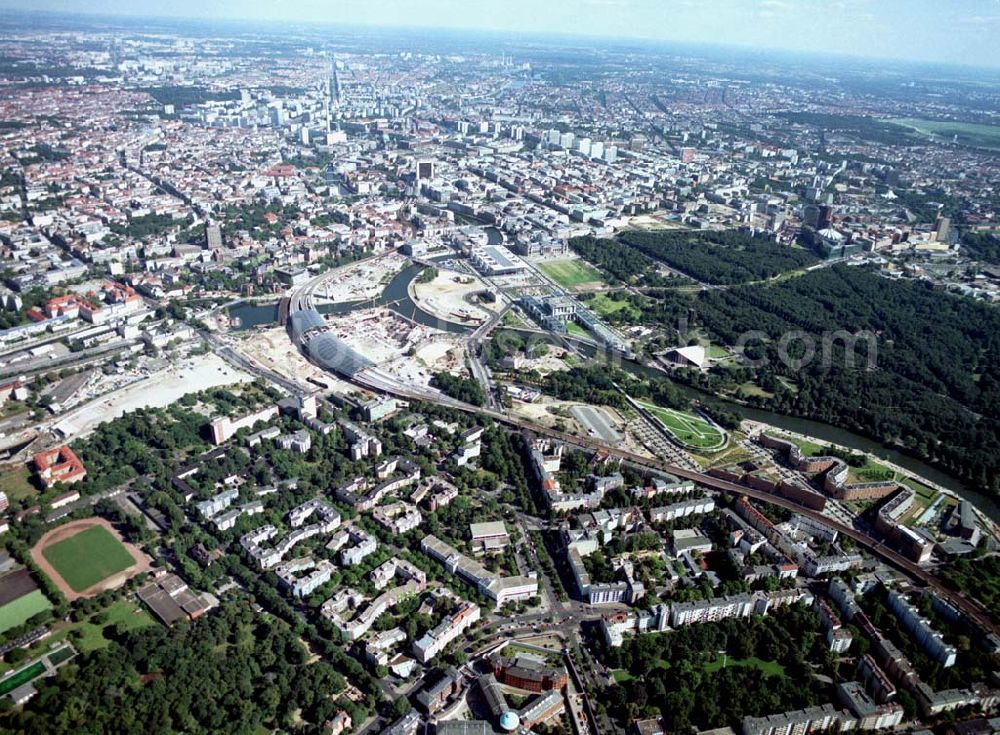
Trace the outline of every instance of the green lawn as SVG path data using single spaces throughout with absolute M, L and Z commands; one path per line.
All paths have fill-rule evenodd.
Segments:
M 583 261 L 574 259 L 541 262 L 535 265 L 548 277 L 564 288 L 568 289 L 581 285 L 589 285 L 602 282 L 601 274 L 594 267 Z
M 756 396 L 768 398 L 772 398 L 774 394 L 764 390 L 764 389 L 752 382 L 747 381 L 739 386 L 740 395 L 751 396 Z
M 3 696 L 20 686 L 31 681 L 41 675 L 45 671 L 45 667 L 43 663 L 39 661 L 17 672 L 0 683 L 0 696 Z
M 913 479 L 896 472 L 896 479 L 901 483 L 913 489 L 918 496 L 928 501 L 932 501 L 939 495 L 938 491 Z
M 639 319 L 640 315 L 637 311 L 628 301 L 611 299 L 607 294 L 599 293 L 592 298 L 586 301 L 585 305 L 600 317 L 607 317 L 621 312 L 621 317 L 626 321 L 634 321 Z
M 771 661 L 765 661 L 755 657 L 751 657 L 746 659 L 736 659 L 720 655 L 715 660 L 705 665 L 703 668 L 706 672 L 712 673 L 722 669 L 724 662 L 726 667 L 750 667 L 758 669 L 765 676 L 782 676 L 786 673 L 784 667 L 779 663 Z
M 625 669 L 617 669 L 612 672 L 612 676 L 615 682 L 620 683 L 626 682 L 631 680 L 635 678 Z
M 123 624 L 127 629 L 131 630 L 157 624 L 146 610 L 127 600 L 119 600 L 107 608 L 97 613 L 86 621 L 77 624 L 77 629 L 81 631 L 82 637 L 75 643 L 82 653 L 104 648 L 109 644 L 109 640 L 104 636 L 104 629 L 112 629 L 119 623 Z M 92 622 L 97 615 L 103 615 L 108 619 L 100 624 Z
M 732 353 L 726 348 L 720 345 L 710 344 L 706 348 L 706 353 L 709 358 L 716 360 L 722 360 L 730 357 Z
M 798 447 L 802 454 L 807 457 L 820 456 L 824 456 L 828 454 L 828 448 L 821 444 L 796 437 L 792 437 L 784 434 L 768 432 L 770 436 L 790 442 Z
M 574 336 L 592 339 L 592 335 L 585 329 L 577 323 L 573 321 L 569 321 L 566 325 L 567 329 L 567 333 Z
M 639 402 L 641 406 L 648 411 L 680 442 L 694 449 L 709 450 L 721 449 L 726 443 L 725 435 L 703 419 L 694 415 L 646 403 Z
M 895 474 L 891 469 L 870 459 L 866 459 L 865 465 L 858 467 L 851 467 L 848 472 L 848 482 L 855 483 L 859 482 L 862 483 L 882 481 L 894 478 Z
M 0 608 L 0 633 L 22 624 L 35 615 L 53 606 L 40 590 L 36 590 L 5 605 Z
M 92 526 L 66 539 L 43 549 L 43 555 L 73 590 L 80 592 L 107 578 L 132 566 L 134 562 L 132 557 L 121 543 L 103 526 Z
M 42 656 L 56 643 L 66 640 L 72 632 L 79 631 L 82 637 L 78 640 L 73 640 L 74 645 L 80 653 L 106 648 L 111 641 L 104 636 L 104 631 L 112 629 L 116 624 L 122 623 L 130 630 L 158 624 L 143 607 L 126 600 L 118 600 L 108 607 L 99 611 L 85 620 L 72 623 L 59 623 L 53 626 L 51 635 L 28 648 L 29 653 L 33 658 Z M 0 677 L 12 668 L 9 664 L 0 662 Z M 100 624 L 93 622 L 96 616 L 102 614 L 108 618 Z
M 1000 148 L 1000 126 L 954 121 L 942 121 L 907 118 L 889 120 L 889 122 L 907 127 L 923 135 L 940 139 L 950 142 L 955 138 L 959 144 L 996 149 Z
M 33 496 L 38 494 L 38 490 L 30 481 L 30 472 L 26 464 L 15 468 L 0 475 L 0 491 L 5 492 L 10 500 L 14 501 Z

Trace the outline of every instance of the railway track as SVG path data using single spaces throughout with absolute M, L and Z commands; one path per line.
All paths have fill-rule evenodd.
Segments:
M 669 474 L 692 481 L 709 489 L 758 500 L 789 509 L 831 527 L 953 604 L 984 630 L 1000 635 L 1000 628 L 991 613 L 967 595 L 950 589 L 938 578 L 877 538 L 788 499 L 714 477 L 702 472 L 642 456 L 588 437 L 582 437 L 562 432 L 528 420 L 515 417 L 492 408 L 479 407 L 450 398 L 430 389 L 420 390 L 401 385 L 389 376 L 363 371 L 346 379 L 360 387 L 410 400 L 438 403 L 467 413 L 483 416 L 511 428 L 551 438 L 568 445 L 604 453 L 642 469 Z M 310 288 L 324 277 L 318 277 L 292 294 L 289 307 L 292 312 L 304 307 L 303 296 L 308 300 Z
M 383 379 L 369 381 L 362 376 L 356 377 L 354 382 L 362 387 L 392 394 L 402 398 L 439 403 L 467 413 L 484 416 L 512 428 L 551 438 L 568 445 L 605 453 L 639 468 L 673 475 L 710 489 L 765 502 L 792 510 L 802 515 L 819 521 L 851 539 L 874 555 L 905 573 L 953 604 L 984 630 L 1000 635 L 1000 628 L 991 614 L 975 601 L 962 593 L 957 593 L 928 571 L 883 542 L 861 531 L 788 499 L 711 476 L 705 473 L 642 456 L 588 437 L 576 436 L 494 410 L 470 405 L 450 398 L 393 384 Z

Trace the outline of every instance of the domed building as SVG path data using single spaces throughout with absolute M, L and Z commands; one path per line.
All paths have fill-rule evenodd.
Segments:
M 508 710 L 503 713 L 500 717 L 499 722 L 501 729 L 505 732 L 512 732 L 518 729 L 520 725 L 520 718 L 514 711 Z

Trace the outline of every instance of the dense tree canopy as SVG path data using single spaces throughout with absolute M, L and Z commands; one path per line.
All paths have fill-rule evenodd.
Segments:
M 604 691 L 609 711 L 623 722 L 642 716 L 662 716 L 669 732 L 686 732 L 692 726 L 703 729 L 728 725 L 739 729 L 740 720 L 747 715 L 759 716 L 822 703 L 832 698 L 826 684 L 813 677 L 813 667 L 827 663 L 828 654 L 816 616 L 804 608 L 796 608 L 763 618 L 729 620 L 686 627 L 672 632 L 629 637 L 620 649 L 608 649 L 604 656 L 610 666 L 623 668 L 629 675 L 625 681 Z M 724 655 L 733 664 L 721 669 L 716 661 Z M 745 665 L 755 658 L 761 665 Z
M 148 733 L 165 732 L 207 733 L 212 732 L 252 733 L 264 725 L 268 730 L 292 724 L 297 716 L 316 727 L 337 711 L 336 695 L 346 687 L 344 678 L 324 662 L 307 663 L 309 652 L 286 625 L 255 614 L 247 601 L 235 601 L 190 625 L 182 624 L 170 630 L 157 626 L 126 633 L 105 650 L 90 654 L 68 664 L 58 677 L 38 681 L 39 695 L 20 713 L 5 713 L 2 725 L 27 735 L 90 732 Z
M 550 373 L 544 381 L 545 392 L 558 398 L 621 408 L 627 408 L 626 394 L 635 398 L 650 399 L 659 405 L 674 408 L 688 408 L 689 401 L 673 383 L 666 379 L 641 380 L 626 372 L 610 365 L 587 365 Z
M 735 284 L 770 279 L 784 272 L 802 268 L 817 263 L 817 258 L 807 251 L 779 244 L 765 237 L 748 235 L 734 230 L 701 232 L 673 231 L 625 231 L 620 236 L 621 242 L 658 261 L 662 262 L 697 280 L 713 284 Z
M 978 260 L 991 264 L 1000 264 L 1000 233 L 992 232 L 963 232 L 961 240 L 962 252 Z
M 980 558 L 960 558 L 946 566 L 939 569 L 938 573 L 949 586 L 969 594 L 976 598 L 996 615 L 1000 615 L 1000 556 L 987 556 Z
M 437 372 L 432 376 L 431 385 L 439 389 L 448 396 L 480 407 L 486 403 L 486 396 L 482 388 L 477 381 L 469 378 L 459 377 L 446 372 Z
M 748 374 L 772 396 L 748 395 L 747 399 L 784 413 L 801 415 L 860 432 L 884 442 L 895 444 L 981 487 L 998 490 L 1000 460 L 1000 313 L 986 304 L 941 292 L 919 283 L 888 280 L 858 268 L 834 265 L 779 284 L 702 292 L 695 298 L 673 296 L 675 310 L 694 307 L 698 322 L 723 344 L 745 343 L 745 356 L 766 361 Z M 789 356 L 802 357 L 810 341 L 817 352 L 804 366 L 782 359 L 782 338 Z M 852 340 L 848 338 L 864 329 L 874 337 Z M 747 378 L 746 368 L 738 370 L 740 383 Z
M 649 286 L 662 285 L 669 280 L 658 273 L 656 262 L 636 249 L 615 240 L 594 238 L 590 235 L 570 240 L 570 245 L 575 252 L 588 261 L 601 267 L 606 273 L 621 282 Z

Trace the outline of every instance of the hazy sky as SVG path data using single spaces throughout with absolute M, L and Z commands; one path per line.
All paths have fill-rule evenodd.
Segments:
M 340 22 L 349 24 L 462 28 L 508 31 L 547 32 L 714 43 L 895 58 L 1000 66 L 1000 0 L 166 0 L 0 0 L 0 8 L 203 18 Z

